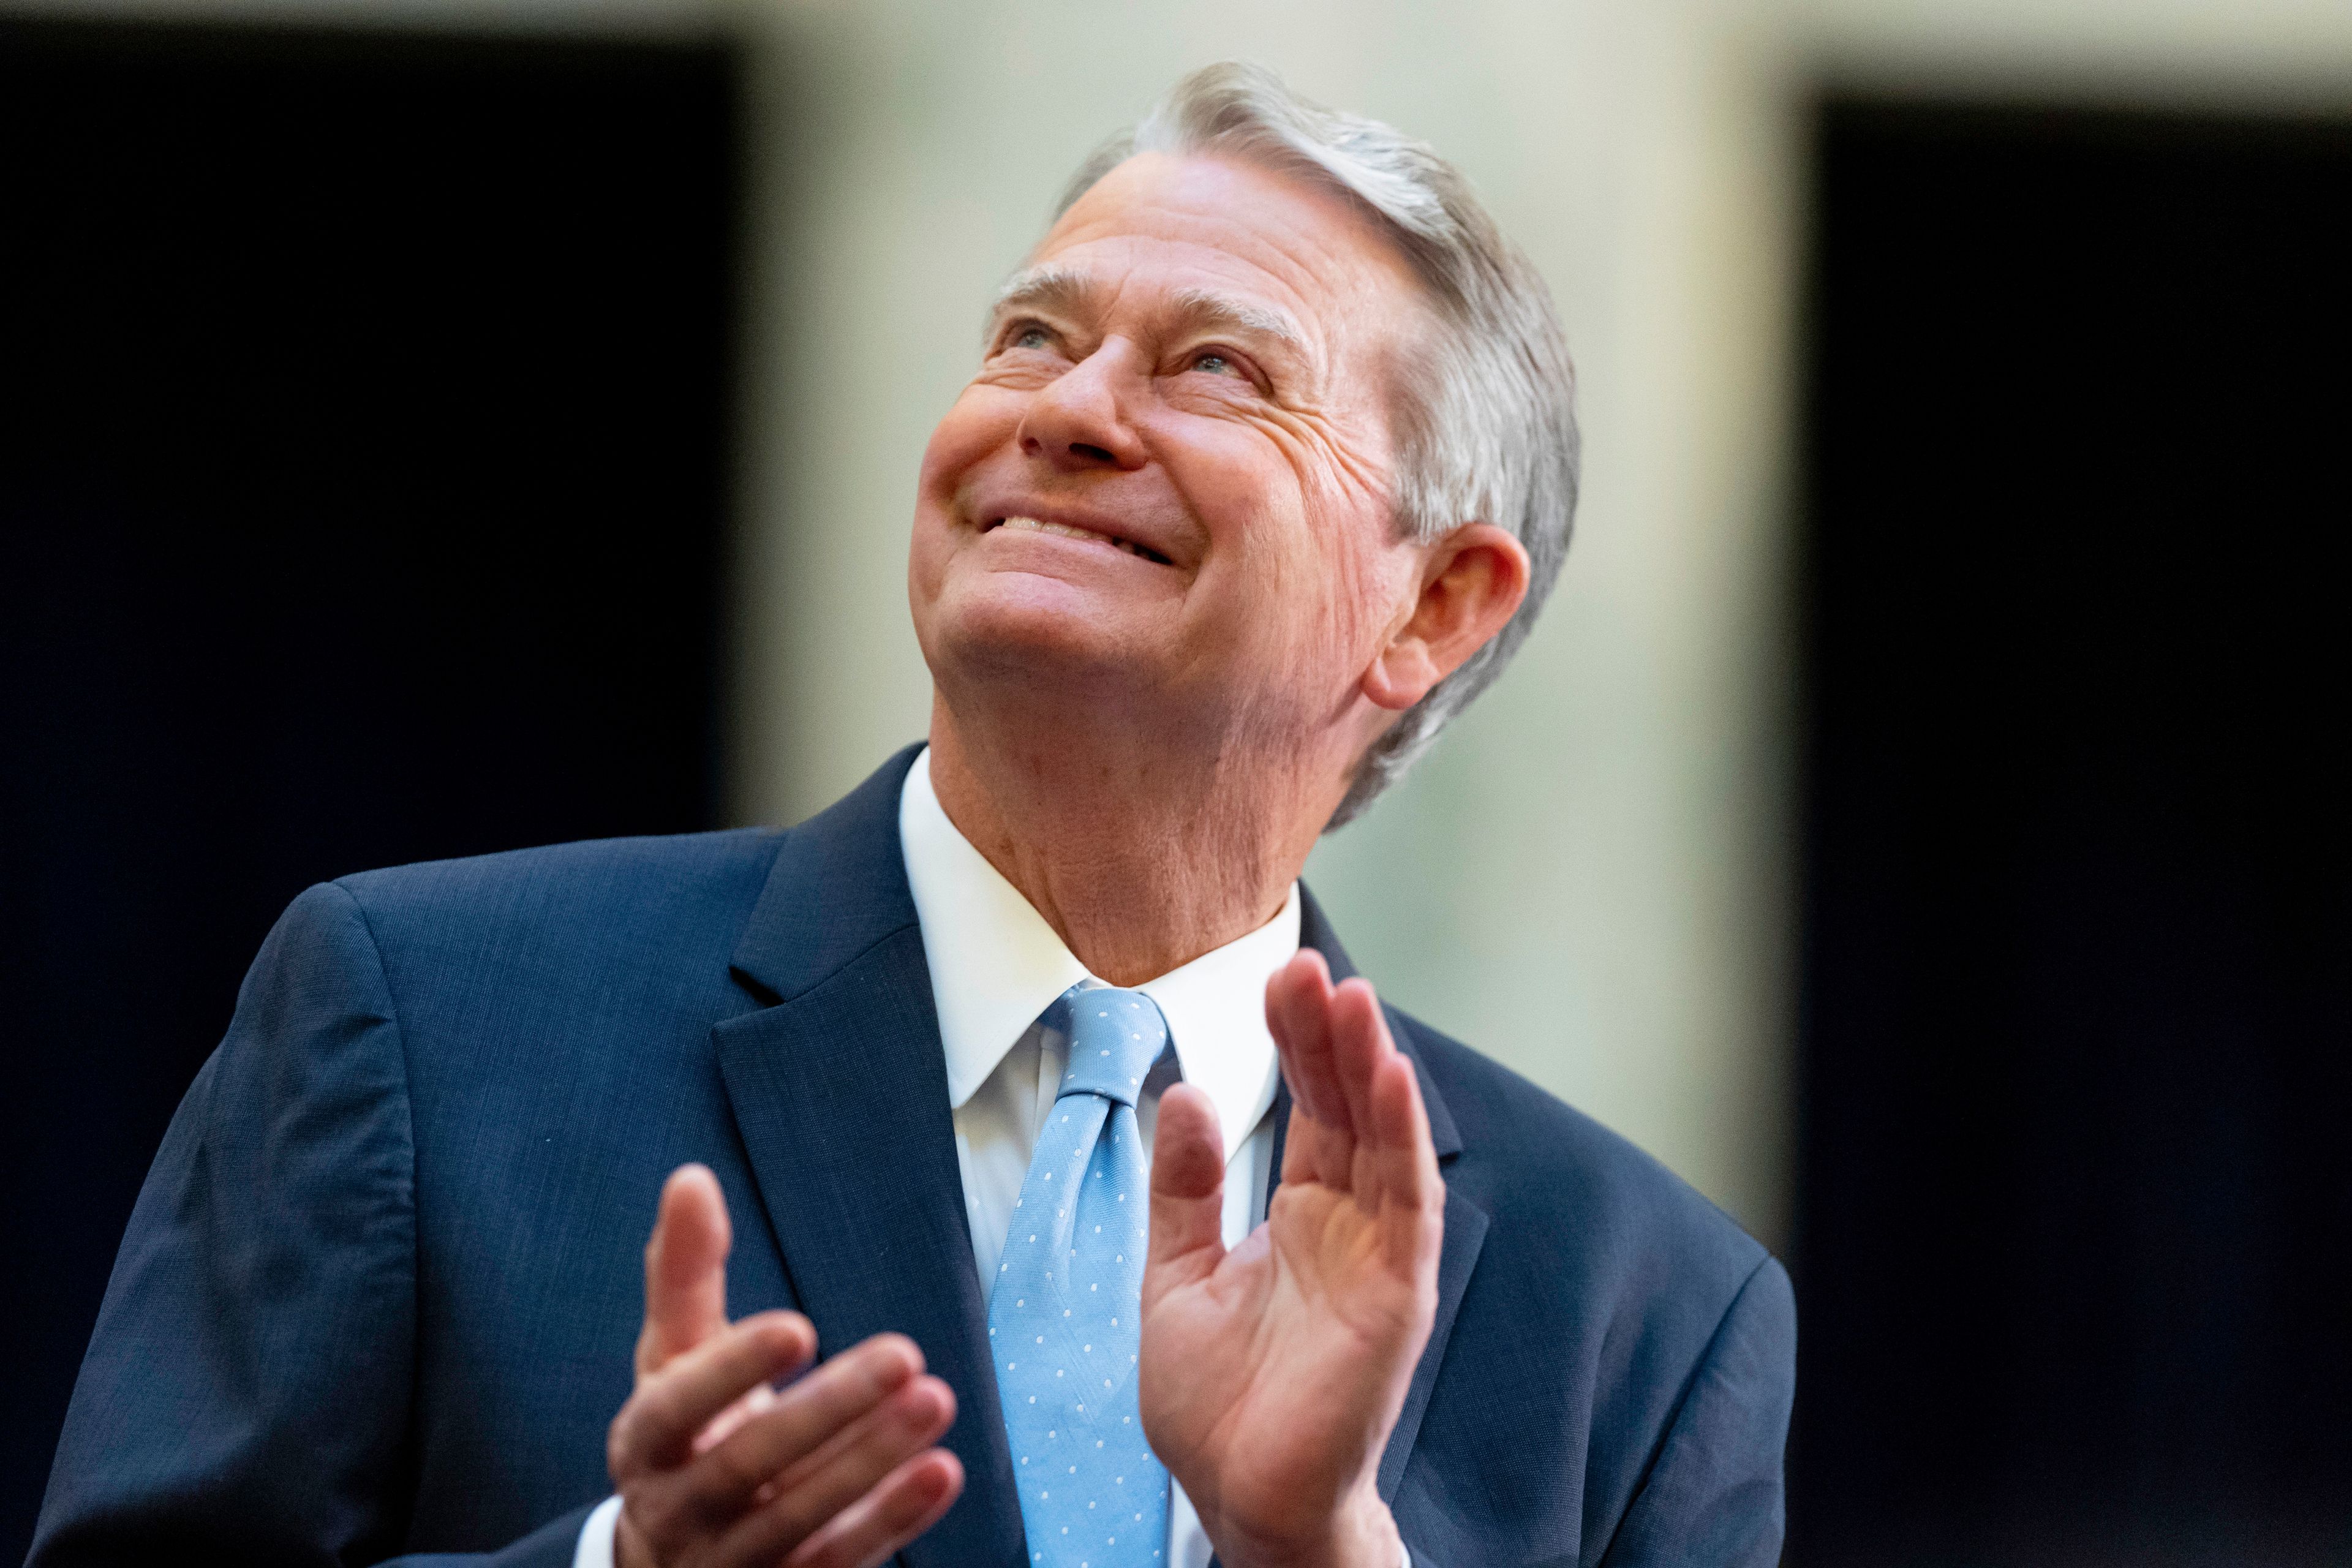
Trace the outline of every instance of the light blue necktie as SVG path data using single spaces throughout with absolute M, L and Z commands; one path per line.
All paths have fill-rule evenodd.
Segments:
M 1148 1237 L 1149 1184 L 1134 1107 L 1143 1080 L 1168 1042 L 1164 1018 L 1149 996 L 1128 990 L 1072 988 L 1045 1018 L 1066 1026 L 1070 1059 L 1015 1206 L 989 1310 L 991 1342 L 1032 1563 L 1058 1568 L 1150 1568 L 1164 1562 L 1169 1478 L 1145 1440 L 1137 1399 L 1140 1288 Z

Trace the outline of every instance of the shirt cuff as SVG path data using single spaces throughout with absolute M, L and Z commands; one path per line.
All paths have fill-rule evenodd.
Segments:
M 580 1530 L 572 1568 L 614 1568 L 614 1542 L 622 1500 L 616 1495 L 607 1499 L 590 1512 Z

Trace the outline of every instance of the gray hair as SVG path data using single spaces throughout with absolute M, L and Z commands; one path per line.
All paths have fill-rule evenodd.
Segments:
M 1569 540 L 1578 489 L 1580 444 L 1573 411 L 1573 366 L 1544 281 L 1480 206 L 1464 176 L 1430 147 L 1371 119 L 1331 110 L 1300 98 L 1264 67 L 1231 62 L 1209 66 L 1180 80 L 1135 129 L 1113 136 L 1086 161 L 1063 195 L 1056 217 L 1116 165 L 1139 152 L 1226 155 L 1297 176 L 1348 198 L 1371 217 L 1407 259 L 1429 294 L 1439 330 L 1407 353 L 1391 409 L 1397 452 L 1393 503 L 1400 531 L 1426 543 L 1469 521 L 1486 521 L 1512 531 L 1529 554 L 1530 580 L 1525 601 L 1502 630 L 1398 720 L 1369 750 L 1326 831 L 1355 817 L 1432 744 L 1440 730 L 1495 679 L 1529 631 L 1556 579 Z

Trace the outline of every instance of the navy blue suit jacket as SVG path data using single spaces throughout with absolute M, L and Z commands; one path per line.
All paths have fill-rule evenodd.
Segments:
M 902 1559 L 908 1568 L 1022 1568 L 1026 1558 L 964 1209 L 933 1000 L 896 826 L 908 752 L 830 811 L 795 828 L 582 844 L 369 873 L 307 890 L 280 919 L 244 984 L 232 1025 L 174 1119 L 131 1221 L 65 1426 L 31 1559 L 34 1564 L 455 1563 L 567 1565 L 584 1510 L 605 1493 L 604 1429 L 627 1394 L 642 1304 L 642 1249 L 663 1178 L 689 1159 L 718 1173 L 734 1219 L 730 1313 L 791 1304 L 813 1319 L 826 1353 L 887 1328 L 910 1333 L 961 1402 L 948 1442 L 967 1467 L 967 1493 Z M 1472 1051 L 1391 1008 L 1395 1037 L 1418 1068 L 1448 1192 L 1436 1321 L 1378 1477 L 1415 1557 L 1438 1564 L 1769 1564 L 1781 1535 L 1781 1458 L 1793 1381 L 1793 1300 L 1782 1268 L 1727 1219 L 1633 1147 Z M 1310 900 L 1302 936 L 1344 974 L 1348 961 Z

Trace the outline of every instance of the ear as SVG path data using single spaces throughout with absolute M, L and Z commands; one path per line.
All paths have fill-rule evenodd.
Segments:
M 1516 536 L 1492 524 L 1471 522 L 1428 547 L 1422 564 L 1418 598 L 1364 676 L 1361 689 L 1381 709 L 1407 710 L 1505 626 L 1527 595 L 1530 572 L 1528 553 Z

